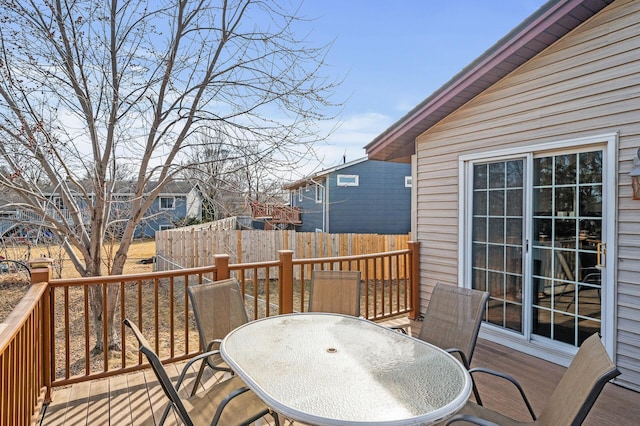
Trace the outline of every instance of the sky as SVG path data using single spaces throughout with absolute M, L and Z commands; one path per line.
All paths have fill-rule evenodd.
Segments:
M 345 79 L 332 99 L 343 103 L 338 122 L 339 126 L 323 144 L 316 146 L 322 158 L 322 169 L 341 164 L 345 155 L 348 162 L 366 156 L 364 146 L 410 111 L 544 4 L 545 0 L 305 0 L 299 13 L 313 20 L 308 23 L 311 39 L 318 44 L 334 42 L 327 59 L 328 74 Z

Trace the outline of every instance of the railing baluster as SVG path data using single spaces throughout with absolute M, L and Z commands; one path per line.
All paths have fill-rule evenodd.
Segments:
M 124 325 L 122 321 L 120 321 L 120 325 L 121 347 L 121 367 L 126 369 L 126 365 L 127 347 L 125 337 L 125 330 Z M 120 281 L 120 319 L 123 320 L 126 316 L 125 306 L 126 294 L 125 281 Z
M 142 280 L 137 280 L 137 294 L 138 292 L 137 302 L 138 306 L 137 313 L 138 317 L 137 322 L 139 328 L 143 330 L 143 326 L 142 305 L 143 304 L 142 297 L 143 297 L 142 290 Z M 138 364 L 142 364 L 142 353 L 138 351 Z
M 84 327 L 85 349 L 85 375 L 90 375 L 90 336 L 90 328 L 89 307 L 89 286 L 84 286 L 83 290 L 84 314 Z M 65 377 L 69 379 L 69 371 L 68 366 L 65 372 Z M 69 330 L 65 330 L 65 334 L 68 335 L 69 334 Z M 68 351 L 67 354 L 68 357 Z
M 70 319 L 69 310 L 69 287 L 64 287 L 63 291 L 64 299 L 64 319 L 65 341 L 65 362 L 64 360 L 65 369 L 68 373 L 70 367 L 70 356 L 69 358 L 70 350 L 70 342 L 69 323 Z M 89 373 L 88 368 L 85 372 Z M 68 374 L 66 376 L 68 379 Z
M 183 310 L 185 320 L 184 323 L 184 333 L 185 337 L 184 342 L 185 340 L 184 351 L 186 353 L 190 353 L 190 345 L 189 326 L 190 322 L 189 309 L 190 300 L 188 296 L 188 287 L 186 284 L 183 288 L 183 294 L 182 296 L 184 300 L 184 312 Z M 198 338 L 198 346 L 199 350 L 205 349 L 201 347 L 200 341 Z M 201 273 L 199 283 L 202 284 L 202 279 L 203 277 Z
M 159 323 L 159 280 L 154 280 L 153 292 L 154 302 L 154 326 L 155 348 L 155 352 L 160 355 L 160 346 Z M 173 276 L 168 279 L 171 284 L 175 278 Z
M 108 288 L 106 283 L 102 283 L 102 316 L 103 322 L 102 327 L 103 349 L 103 367 L 104 371 L 108 371 L 108 362 L 109 358 L 108 354 L 109 346 L 109 341 L 108 337 L 109 331 L 109 321 L 107 320 L 107 316 Z M 89 358 L 85 361 L 89 364 Z
M 170 279 L 169 286 L 169 330 L 170 354 L 170 358 L 173 358 L 175 355 L 174 344 L 175 346 L 174 327 L 174 281 Z M 188 282 L 187 278 L 185 275 L 184 286 L 182 287 L 188 287 Z

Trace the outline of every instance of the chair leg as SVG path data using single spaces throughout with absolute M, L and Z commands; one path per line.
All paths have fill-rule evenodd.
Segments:
M 480 395 L 474 380 L 472 379 L 472 388 L 473 392 L 477 405 L 481 406 L 483 405 L 481 399 Z
M 204 358 L 201 364 L 192 389 L 191 396 L 194 396 L 197 390 L 198 386 L 200 382 L 205 368 L 207 364 L 207 360 L 208 359 Z
M 170 411 L 172 407 L 172 403 L 170 402 L 168 402 L 164 409 L 163 414 L 159 423 L 159 426 L 165 425 L 164 424 Z

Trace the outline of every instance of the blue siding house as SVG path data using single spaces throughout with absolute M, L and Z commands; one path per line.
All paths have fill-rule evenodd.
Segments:
M 301 223 L 295 226 L 296 230 L 302 232 L 352 233 L 403 234 L 410 232 L 411 228 L 411 164 L 369 160 L 363 158 L 321 171 L 284 187 L 289 193 L 291 206 L 300 209 Z
M 175 228 L 179 222 L 189 218 L 200 220 L 202 217 L 202 200 L 198 188 L 191 183 L 184 181 L 174 181 L 167 184 L 163 189 L 147 212 L 146 217 L 141 223 L 136 232 L 136 237 L 153 237 L 156 231 Z
M 176 227 L 179 223 L 188 219 L 202 220 L 202 199 L 198 188 L 189 182 L 183 181 L 175 181 L 166 184 L 151 206 L 135 231 L 136 238 L 153 237 L 157 231 Z M 19 199 L 12 193 L 4 191 L 0 193 L 0 238 L 9 237 L 25 238 L 35 241 L 39 240 L 46 231 L 42 226 L 42 216 L 22 207 Z M 117 184 L 112 196 L 111 217 L 115 228 L 119 222 L 128 220 L 130 213 L 128 203 L 134 193 L 131 182 L 122 181 Z M 43 187 L 41 195 L 45 213 L 52 217 L 61 216 L 71 221 L 70 212 L 64 204 L 60 196 L 54 188 Z M 78 191 L 76 199 L 81 208 L 85 207 L 96 198 L 88 185 L 86 191 Z M 84 221 L 89 222 L 89 208 L 81 212 Z M 151 189 L 157 183 L 150 183 Z M 118 232 L 114 227 L 114 232 Z

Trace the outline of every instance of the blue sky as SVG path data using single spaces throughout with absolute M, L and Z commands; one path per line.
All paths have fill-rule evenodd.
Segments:
M 446 82 L 544 4 L 544 0 L 304 0 L 300 14 L 315 20 L 308 23 L 311 39 L 321 44 L 335 40 L 327 60 L 329 73 L 336 76 L 344 76 L 344 82 L 336 93 L 336 100 L 345 100 L 340 119 L 341 125 L 317 151 L 324 157 L 321 169 L 341 163 L 343 154 L 350 161 L 365 156 L 364 146 Z

